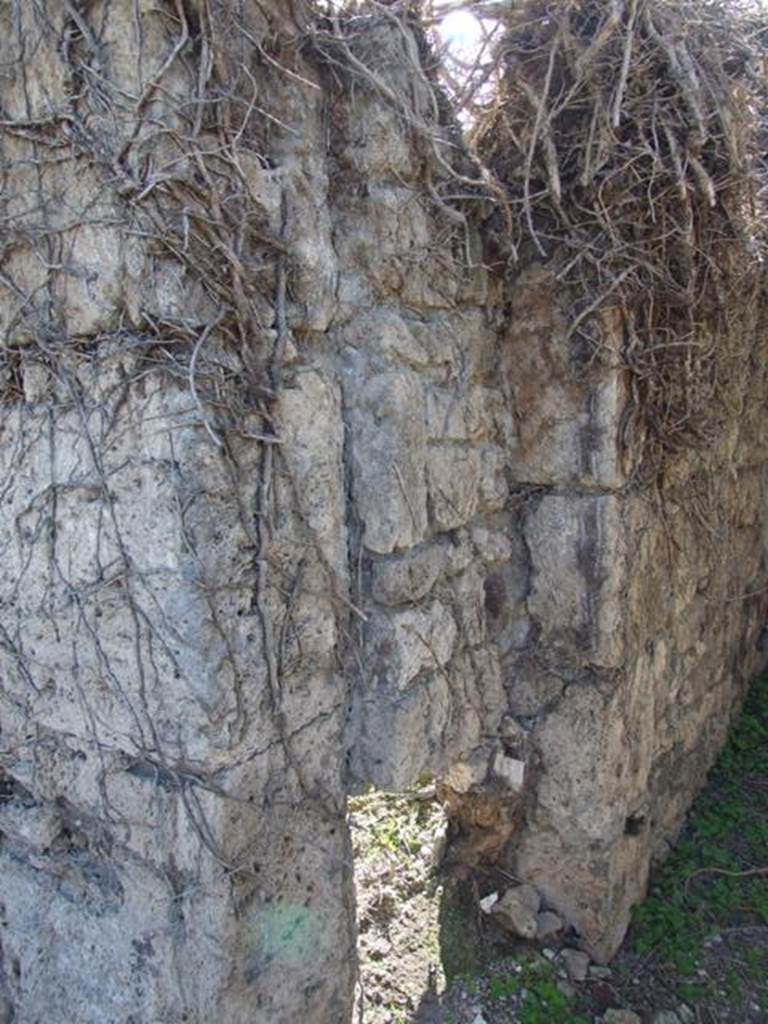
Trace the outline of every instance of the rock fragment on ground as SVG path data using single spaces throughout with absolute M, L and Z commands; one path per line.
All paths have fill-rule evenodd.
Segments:
M 603 1019 L 604 1024 L 642 1024 L 640 1016 L 632 1011 L 627 1009 L 610 1009 L 605 1012 Z
M 537 919 L 540 906 L 540 896 L 535 888 L 527 884 L 523 884 L 507 891 L 493 907 L 493 913 L 503 927 L 520 937 L 529 940 L 535 938 L 537 931 Z
M 562 950 L 560 957 L 566 969 L 569 979 L 574 982 L 582 982 L 586 979 L 590 962 L 588 955 L 580 950 L 568 948 Z
M 606 981 L 611 979 L 613 974 L 612 970 L 608 967 L 597 965 L 592 965 L 589 969 L 589 978 L 595 980 Z
M 545 911 L 538 914 L 537 918 L 536 939 L 539 943 L 547 943 L 557 939 L 562 932 L 564 925 L 563 921 L 556 913 L 549 911 Z
M 499 900 L 499 895 L 497 892 L 493 892 L 479 900 L 480 909 L 486 914 L 490 914 Z

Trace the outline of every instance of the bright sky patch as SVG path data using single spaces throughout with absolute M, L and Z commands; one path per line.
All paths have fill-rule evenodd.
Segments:
M 456 55 L 462 57 L 472 57 L 476 52 L 480 44 L 482 32 L 479 20 L 470 13 L 463 11 L 455 11 L 445 17 L 440 24 L 440 33 Z

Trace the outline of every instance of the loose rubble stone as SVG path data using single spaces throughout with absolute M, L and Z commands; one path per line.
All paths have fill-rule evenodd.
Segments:
M 596 980 L 608 980 L 612 977 L 613 973 L 610 968 L 598 965 L 591 965 L 589 969 L 589 977 Z
M 526 770 L 526 765 L 524 761 L 507 756 L 503 751 L 498 750 L 493 761 L 493 773 L 505 782 L 509 789 L 515 792 L 520 792 L 524 789 Z
M 677 1013 L 671 1010 L 665 1010 L 655 1013 L 650 1024 L 681 1024 L 681 1020 Z
M 553 912 L 549 911 L 544 911 L 537 916 L 537 920 L 536 941 L 543 943 L 557 939 L 563 930 L 564 924 L 562 918 Z
M 540 896 L 536 889 L 529 885 L 521 885 L 507 891 L 493 908 L 494 916 L 498 918 L 503 926 L 515 934 L 526 939 L 532 939 L 536 936 L 537 922 L 537 916 L 540 905 Z
M 499 902 L 499 895 L 496 891 L 489 894 L 485 897 L 479 900 L 479 905 L 482 911 L 487 914 L 491 913 L 494 907 Z
M 560 954 L 560 958 L 564 964 L 570 979 L 575 982 L 581 982 L 585 980 L 587 976 L 590 960 L 588 955 L 582 951 L 569 948 L 564 948 Z
M 603 1020 L 604 1024 L 642 1024 L 640 1016 L 632 1011 L 627 1009 L 608 1009 L 603 1016 Z

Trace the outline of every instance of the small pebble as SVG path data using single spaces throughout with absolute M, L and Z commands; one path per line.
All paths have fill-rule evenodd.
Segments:
M 479 900 L 479 905 L 482 911 L 487 914 L 491 913 L 492 909 L 499 899 L 499 895 L 497 892 L 493 892 Z
M 612 978 L 613 973 L 611 969 L 604 966 L 594 965 L 589 967 L 589 977 L 596 980 L 600 980 L 604 981 Z

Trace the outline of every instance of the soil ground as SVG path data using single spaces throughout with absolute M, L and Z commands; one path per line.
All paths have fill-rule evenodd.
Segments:
M 377 793 L 350 802 L 358 898 L 360 979 L 354 1024 L 594 1024 L 610 1009 L 631 1009 L 645 1022 L 657 1024 L 755 1024 L 768 1021 L 768 679 L 757 680 L 725 748 L 671 853 L 653 875 L 648 898 L 636 911 L 624 945 L 608 969 L 592 966 L 585 982 L 571 984 L 554 948 L 541 950 L 513 942 L 477 905 L 482 895 L 508 887 L 514 881 L 495 869 L 471 877 L 440 869 L 446 834 L 444 815 L 429 786 L 397 796 Z

